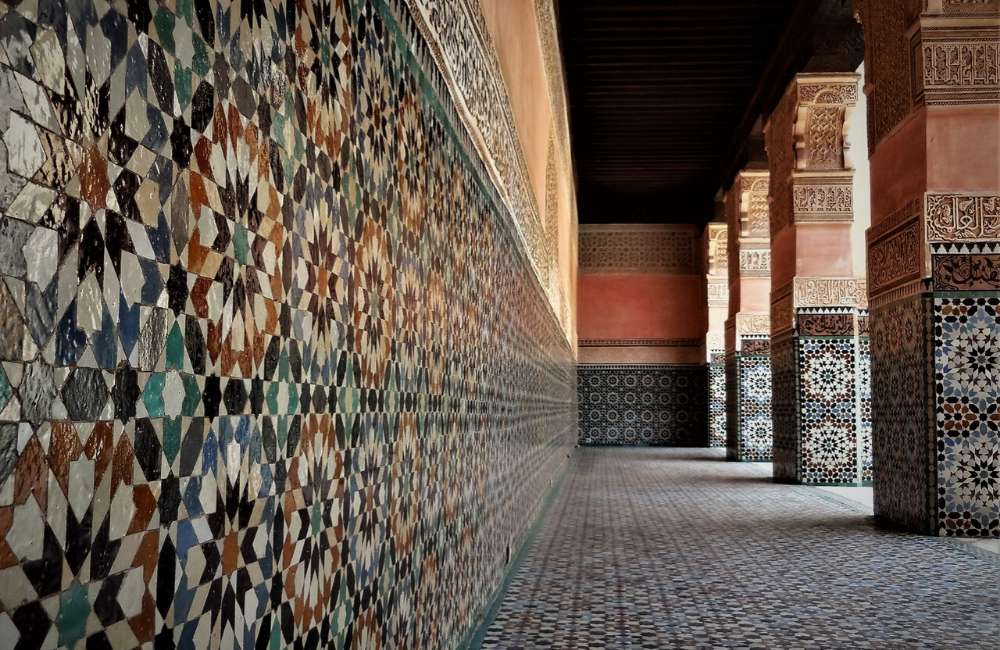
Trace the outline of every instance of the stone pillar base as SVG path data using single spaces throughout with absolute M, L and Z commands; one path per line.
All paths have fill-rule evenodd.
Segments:
M 881 522 L 916 532 L 951 536 L 1000 537 L 1000 291 L 933 291 L 901 298 L 872 309 L 872 343 L 878 354 L 872 365 L 874 392 L 875 515 Z
M 772 360 L 774 375 L 774 477 L 776 481 L 818 485 L 869 485 L 872 479 L 871 436 L 870 348 L 867 333 L 867 315 L 854 308 L 826 308 L 802 308 L 798 310 L 795 329 L 774 338 L 772 342 Z
M 726 399 L 726 373 L 725 354 L 721 351 L 712 351 L 708 368 L 709 396 L 709 447 L 718 448 L 725 448 L 727 444 L 726 432 L 727 428 Z
M 770 342 L 768 335 L 741 336 L 740 350 L 726 357 L 727 459 L 735 461 L 770 461 L 772 457 L 772 436 Z

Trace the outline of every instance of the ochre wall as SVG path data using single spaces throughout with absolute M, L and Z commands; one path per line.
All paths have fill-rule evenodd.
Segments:
M 550 269 L 550 281 L 554 283 L 561 302 L 556 307 L 571 340 L 575 344 L 576 287 L 575 278 L 577 261 L 575 246 L 577 217 L 563 79 L 554 14 L 547 3 L 534 0 L 480 0 L 485 25 L 495 48 L 514 119 L 532 191 L 545 232 L 546 244 L 553 257 L 554 268 Z
M 681 276 L 642 274 L 619 275 L 611 274 L 584 274 L 579 277 L 578 338 L 583 339 L 695 339 L 705 334 L 707 311 L 704 306 L 704 280 L 702 276 L 686 275 Z

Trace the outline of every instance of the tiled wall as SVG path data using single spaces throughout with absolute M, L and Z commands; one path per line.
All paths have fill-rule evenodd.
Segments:
M 459 125 L 406 11 L 379 1 L 337 0 L 328 3 L 84 2 L 22 3 L 0 16 L 0 126 L 4 155 L 0 178 L 0 635 L 1 647 L 377 647 L 446 647 L 457 643 L 499 582 L 509 547 L 517 543 L 576 438 L 575 372 L 570 348 Z
M 767 336 L 743 337 L 741 351 L 726 358 L 727 457 L 731 460 L 744 461 L 771 461 L 773 448 L 772 389 L 770 342 Z
M 881 352 L 872 359 L 873 409 L 877 416 L 874 433 L 875 515 L 919 531 L 944 535 L 1000 537 L 997 490 L 1000 462 L 997 441 L 1000 416 L 996 378 L 998 347 L 996 331 L 1000 331 L 1000 296 L 998 292 L 938 292 L 904 298 L 872 312 L 872 345 Z
M 709 431 L 709 446 L 726 448 L 726 394 L 725 361 L 724 353 L 720 351 L 712 354 L 708 367 Z
M 773 340 L 771 358 L 773 367 L 774 477 L 779 480 L 815 484 L 856 484 L 872 480 L 871 461 L 871 428 L 870 345 L 867 335 L 857 336 L 854 331 L 855 316 L 846 309 L 832 308 L 840 310 L 833 313 L 799 313 L 798 332 L 791 331 Z M 803 325 L 803 319 L 809 317 L 811 323 L 822 322 L 838 325 L 818 332 Z
M 705 365 L 635 364 L 583 364 L 578 367 L 578 401 L 580 412 L 580 443 L 588 445 L 636 445 L 705 446 L 707 441 L 707 374 Z

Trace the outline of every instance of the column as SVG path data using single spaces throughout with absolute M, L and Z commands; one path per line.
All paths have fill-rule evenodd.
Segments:
M 739 461 L 769 461 L 772 456 L 771 392 L 769 303 L 770 281 L 769 215 L 768 204 L 768 171 L 761 168 L 747 168 L 738 174 L 726 197 L 726 208 L 728 229 L 729 305 L 725 342 L 727 434 L 727 459 Z
M 867 233 L 869 293 L 871 324 L 876 518 L 918 533 L 1000 537 L 1000 254 L 1000 2 L 871 0 L 857 3 L 865 34 L 865 92 L 868 98 L 872 224 Z
M 726 392 L 725 369 L 725 322 L 728 315 L 728 256 L 727 225 L 723 222 L 714 222 L 706 225 L 703 237 L 708 313 L 705 343 L 708 371 L 709 447 L 726 447 Z
M 808 484 L 855 485 L 871 480 L 871 435 L 865 409 L 868 393 L 869 358 L 861 329 L 867 295 L 862 269 L 854 269 L 852 248 L 853 176 L 847 131 L 851 111 L 857 103 L 859 75 L 852 73 L 802 73 L 795 76 L 767 122 L 766 137 L 770 174 L 770 222 L 772 257 L 771 317 L 775 480 Z

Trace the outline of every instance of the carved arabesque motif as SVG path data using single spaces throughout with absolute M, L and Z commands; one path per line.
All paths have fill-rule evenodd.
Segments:
M 801 221 L 807 219 L 850 219 L 853 214 L 853 189 L 851 184 L 796 184 L 793 188 L 793 205 L 796 221 Z
M 928 193 L 925 198 L 927 231 L 927 241 L 932 242 L 1000 240 L 1000 195 L 972 195 Z
M 875 147 L 911 110 L 913 100 L 910 88 L 910 46 L 907 30 L 922 10 L 923 0 L 860 0 L 859 13 L 864 30 L 866 91 L 868 95 L 868 127 L 869 151 L 873 151 Z
M 698 274 L 696 248 L 698 238 L 694 226 L 655 226 L 632 224 L 622 224 L 611 226 L 581 226 L 580 231 L 579 265 L 581 272 L 592 273 L 602 272 L 617 273 L 640 272 L 655 272 L 681 274 Z
M 844 139 L 843 135 L 845 108 L 838 106 L 813 106 L 807 110 L 807 115 L 804 147 L 796 146 L 796 151 L 799 155 L 796 162 L 796 169 L 807 169 L 822 170 L 842 168 L 844 163 Z

